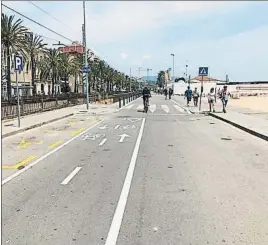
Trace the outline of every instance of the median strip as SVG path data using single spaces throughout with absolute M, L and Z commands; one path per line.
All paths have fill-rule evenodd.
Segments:
M 10 165 L 3 165 L 2 168 L 5 169 L 15 169 L 20 167 L 21 166 L 25 165 L 36 158 L 36 156 L 31 156 L 27 158 L 14 165 L 8 166 Z
M 50 144 L 48 148 L 51 149 L 52 149 L 59 145 L 63 143 L 63 141 L 62 140 L 58 140 L 60 141 L 55 141 L 57 142 L 53 143 L 51 145 Z

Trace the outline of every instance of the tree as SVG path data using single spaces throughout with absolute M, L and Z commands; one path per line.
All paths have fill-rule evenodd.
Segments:
M 46 64 L 42 64 L 40 68 L 41 70 L 40 72 L 42 73 L 44 77 L 48 77 L 51 76 L 52 80 L 52 95 L 54 95 L 55 91 L 55 84 L 59 79 L 60 64 L 61 60 L 60 53 L 58 49 L 48 49 L 48 50 L 45 55 L 45 57 L 43 61 Z
M 7 66 L 7 72 L 6 76 L 7 82 L 7 90 L 8 98 L 10 101 L 11 95 L 11 55 L 14 53 L 19 53 L 23 55 L 25 58 L 24 46 L 25 48 L 25 35 L 27 31 L 27 30 L 22 24 L 23 21 L 20 19 L 14 20 L 15 16 L 14 15 L 10 16 L 6 16 L 8 15 L 2 13 L 1 20 L 1 41 L 3 45 L 6 50 Z
M 48 44 L 44 44 L 42 39 L 41 36 L 33 34 L 34 33 L 27 33 L 26 38 L 26 45 L 25 49 L 28 54 L 30 57 L 31 76 L 33 89 L 33 95 L 37 94 L 36 93 L 35 76 L 36 78 L 36 66 L 37 62 L 36 59 L 37 59 L 39 54 L 43 52 L 44 52 L 44 47 Z
M 165 79 L 165 73 L 162 69 L 161 71 L 159 71 L 157 79 L 157 84 L 161 89 L 164 85 Z

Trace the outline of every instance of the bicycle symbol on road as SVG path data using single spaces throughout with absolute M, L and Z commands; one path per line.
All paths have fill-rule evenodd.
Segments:
M 82 138 L 84 140 L 93 140 L 93 141 L 99 138 L 104 138 L 105 136 L 105 134 L 98 134 L 92 135 L 90 132 L 89 134 L 83 135 Z

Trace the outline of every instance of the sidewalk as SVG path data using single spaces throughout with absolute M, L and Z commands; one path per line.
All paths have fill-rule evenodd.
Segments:
M 89 104 L 89 110 L 86 109 L 86 104 L 74 106 L 55 110 L 46 112 L 29 115 L 21 118 L 21 126 L 22 127 L 18 128 L 18 120 L 17 118 L 10 120 L 2 120 L 2 138 L 4 138 L 28 130 L 47 124 L 60 120 L 64 118 L 69 117 L 75 114 L 79 114 L 96 115 L 110 114 L 118 110 L 118 103 L 108 105 L 98 104 Z
M 227 113 L 222 113 L 222 106 L 221 101 L 217 100 L 215 107 L 216 112 L 214 113 L 209 112 L 209 107 L 208 103 L 207 98 L 203 98 L 201 104 L 201 113 L 208 113 L 209 115 L 221 120 L 243 130 L 251 134 L 268 141 L 268 118 L 261 115 L 261 112 L 254 112 L 259 114 L 255 114 L 251 109 L 251 113 L 247 110 L 239 108 L 232 106 L 232 98 L 228 102 L 227 109 Z M 186 105 L 186 101 L 183 96 L 174 96 L 176 101 L 182 105 L 182 107 Z M 194 107 L 192 101 L 189 107 L 186 106 L 192 113 L 199 113 L 199 103 L 198 107 Z M 243 111 L 245 111 L 249 114 L 244 114 Z

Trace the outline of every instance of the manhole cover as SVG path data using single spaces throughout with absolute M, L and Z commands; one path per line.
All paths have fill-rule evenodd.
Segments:
M 221 140 L 233 140 L 230 138 L 221 138 Z
M 208 124 L 216 124 L 212 122 L 210 123 Z
M 22 165 L 23 166 L 19 166 L 18 169 L 19 170 L 21 170 L 26 167 Z

